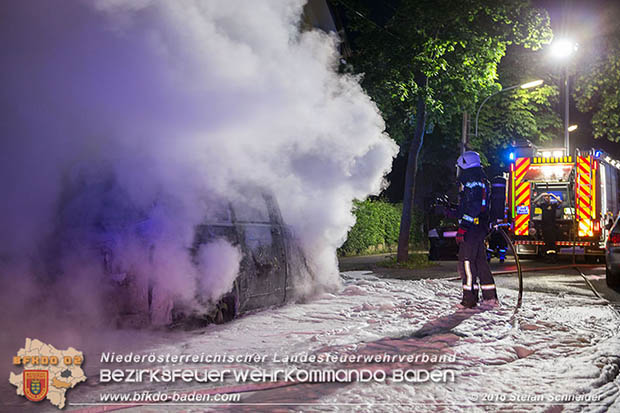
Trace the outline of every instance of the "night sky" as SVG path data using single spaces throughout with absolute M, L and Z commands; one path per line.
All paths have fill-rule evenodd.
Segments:
M 618 23 L 606 19 L 606 8 L 616 2 L 609 0 L 582 0 L 578 1 L 566 0 L 535 0 L 534 4 L 547 10 L 551 19 L 551 25 L 555 38 L 566 37 L 575 40 L 578 44 L 577 54 L 572 64 L 579 65 L 579 58 L 590 44 L 594 43 L 600 35 L 614 28 L 610 25 Z M 579 113 L 572 98 L 570 104 L 570 124 L 578 124 L 579 128 L 571 134 L 571 146 L 575 145 L 583 150 L 592 147 L 603 149 L 617 159 L 620 159 L 620 144 L 601 139 L 592 139 L 591 122 L 591 113 Z M 563 114 L 563 94 L 561 94 L 559 112 Z M 551 69 L 559 72 L 562 68 L 556 63 Z M 575 90 L 572 83 L 571 91 Z M 574 65 L 573 69 L 578 69 Z M 572 77 L 571 82 L 575 82 Z

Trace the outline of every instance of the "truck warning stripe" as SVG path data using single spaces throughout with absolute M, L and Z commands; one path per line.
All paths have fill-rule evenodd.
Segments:
M 578 167 L 578 172 L 580 177 L 587 179 L 588 183 L 590 180 L 590 170 L 589 166 L 585 166 L 581 164 Z
M 592 160 L 590 156 L 581 156 L 577 158 L 577 177 L 576 204 L 578 224 L 578 236 L 593 236 L 593 223 L 592 219 L 595 219 L 595 176 L 592 167 Z M 597 168 L 595 163 L 594 168 Z
M 529 162 L 523 162 L 518 166 L 516 171 L 517 177 L 521 177 L 527 170 L 529 167 Z
M 589 187 L 581 185 L 580 184 L 577 190 L 577 198 L 579 198 L 583 201 L 586 201 L 590 199 L 590 197 L 591 191 Z
M 515 164 L 516 164 L 516 168 L 518 169 L 523 165 L 529 162 L 530 158 L 524 157 L 520 157 L 516 159 Z
M 590 189 L 591 185 L 591 181 L 585 177 L 581 175 L 580 175 L 578 179 L 578 183 L 579 187 L 585 187 L 589 189 Z
M 590 189 L 586 187 L 580 186 L 577 193 L 578 202 L 583 202 L 587 204 L 589 199 L 591 198 L 591 194 Z
M 528 214 L 524 214 L 522 215 L 518 215 L 515 221 L 515 235 L 528 235 L 528 222 L 529 216 Z
M 582 219 L 589 219 L 590 215 L 590 211 L 582 210 L 584 209 L 579 208 L 578 211 L 578 218 L 579 216 L 580 220 Z
M 590 156 L 579 156 L 578 158 L 578 162 L 584 163 L 589 165 L 590 163 Z
M 587 176 L 579 175 L 578 182 L 579 186 L 584 186 L 590 188 L 591 184 L 591 181 Z
M 523 174 L 528 167 L 529 169 L 530 163 L 531 163 L 530 158 L 518 158 L 516 162 L 516 168 L 515 168 L 517 175 Z
M 518 158 L 516 162 L 516 170 L 515 175 L 516 181 L 517 183 L 521 181 L 529 168 L 530 164 L 530 159 L 528 158 Z
M 530 186 L 528 182 L 522 182 L 517 185 L 516 194 L 518 196 L 522 194 L 522 193 L 530 188 Z
M 577 203 L 577 207 L 578 209 L 582 209 L 587 212 L 590 213 L 591 211 L 591 207 L 587 200 L 583 198 L 580 198 L 579 202 Z
M 577 159 L 578 162 L 589 164 L 590 162 L 590 157 L 588 156 L 579 156 Z
M 515 195 L 516 200 L 517 198 L 516 205 L 521 205 L 525 199 L 526 197 L 528 201 L 529 201 L 530 193 L 530 187 L 529 183 L 525 182 L 524 182 L 518 185 Z M 525 203 L 529 206 L 529 202 Z
M 577 205 L 577 208 L 580 209 L 584 210 L 586 213 L 590 214 L 591 210 L 591 208 L 590 204 L 585 201 L 581 200 Z
M 529 190 L 524 193 L 518 198 L 517 197 L 516 206 L 525 205 L 529 206 L 530 192 Z
M 590 191 L 586 188 L 580 187 L 578 191 L 578 197 L 580 202 L 588 203 L 587 201 L 590 197 Z
M 526 214 L 522 214 L 524 215 L 518 215 L 515 222 L 516 225 L 519 226 L 527 220 L 529 216 Z
M 593 234 L 593 224 L 591 220 L 586 219 L 579 222 L 578 233 L 579 236 L 592 236 Z
M 520 236 L 524 235 L 528 235 L 528 229 L 527 225 L 522 226 L 517 228 L 515 228 L 515 235 Z
M 590 217 L 592 215 L 593 207 L 593 194 L 594 190 L 593 185 L 594 177 L 590 175 L 592 172 L 590 156 L 585 157 L 580 155 L 577 159 L 577 181 L 576 202 L 580 218 Z
M 579 173 L 589 175 L 590 173 L 591 168 L 590 163 L 589 161 L 584 161 L 580 159 L 577 164 L 577 168 Z

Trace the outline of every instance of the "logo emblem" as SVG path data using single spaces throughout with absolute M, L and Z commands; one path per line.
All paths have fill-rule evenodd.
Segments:
M 524 215 L 529 214 L 530 210 L 529 211 L 529 206 L 525 205 L 520 205 L 522 206 L 517 206 L 517 214 L 522 215 Z
M 49 372 L 46 370 L 23 370 L 23 389 L 25 397 L 29 400 L 34 402 L 38 402 L 44 399 L 48 392 Z

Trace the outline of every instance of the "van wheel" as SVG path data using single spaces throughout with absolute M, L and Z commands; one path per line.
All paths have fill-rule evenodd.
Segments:
M 213 322 L 217 324 L 221 324 L 233 320 L 237 314 L 237 301 L 234 293 L 230 293 L 226 295 L 218 302 L 216 311 Z
M 620 272 L 614 272 L 610 270 L 610 269 L 606 267 L 606 282 L 608 287 L 614 288 L 620 286 Z

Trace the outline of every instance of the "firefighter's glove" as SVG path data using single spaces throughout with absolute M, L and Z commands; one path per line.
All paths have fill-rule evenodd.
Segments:
M 460 243 L 464 242 L 465 235 L 467 232 L 467 230 L 465 228 L 459 227 L 456 236 L 456 243 L 458 244 L 462 244 Z

